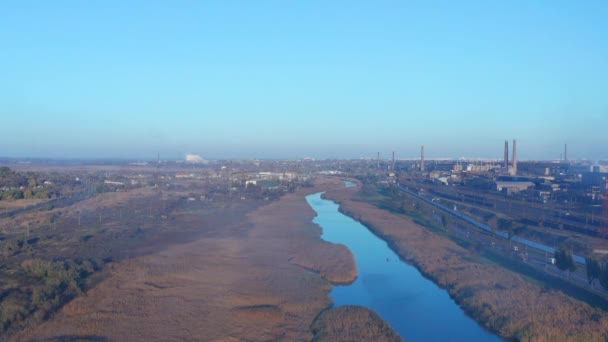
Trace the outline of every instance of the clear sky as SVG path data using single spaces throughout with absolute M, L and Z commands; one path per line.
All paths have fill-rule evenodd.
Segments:
M 157 152 L 166 157 L 180 157 L 189 151 L 210 158 L 360 157 L 396 151 L 398 158 L 416 157 L 423 143 L 428 157 L 502 157 L 504 139 L 518 139 L 518 155 L 523 159 L 557 159 L 567 141 L 570 158 L 608 159 L 608 1 L 528 1 L 326 1 L 227 1 L 112 1 L 47 1 L 5 0 L 0 3 L 0 156 L 155 158 Z

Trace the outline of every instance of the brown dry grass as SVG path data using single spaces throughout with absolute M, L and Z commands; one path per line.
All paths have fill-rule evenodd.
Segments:
M 574 299 L 558 291 L 544 289 L 527 281 L 519 275 L 505 269 L 482 262 L 479 257 L 446 238 L 436 235 L 417 225 L 407 218 L 393 214 L 357 199 L 358 188 L 333 190 L 326 193 L 325 197 L 340 203 L 340 210 L 346 214 L 359 220 L 375 233 L 388 241 L 394 250 L 405 260 L 413 263 L 426 275 L 448 291 L 465 310 L 484 325 L 504 337 L 527 341 L 604 341 L 608 335 L 608 314 L 585 303 Z
M 0 212 L 4 210 L 10 210 L 26 208 L 31 206 L 38 205 L 38 204 L 50 201 L 49 199 L 21 199 L 17 200 L 4 200 L 0 201 Z
M 320 342 L 330 341 L 335 342 L 360 341 L 397 342 L 404 340 L 375 312 L 363 307 L 351 306 L 343 306 L 324 311 L 313 323 L 312 328 L 315 337 L 315 341 Z
M 334 284 L 350 284 L 357 278 L 357 271 L 355 261 L 353 256 L 346 246 L 342 245 L 337 245 L 325 242 L 312 245 L 306 249 L 298 252 L 290 261 L 294 264 L 301 266 L 305 268 L 319 272 L 322 276 Z
M 176 245 L 157 253 L 113 264 L 109 276 L 86 294 L 69 303 L 47 322 L 16 337 L 17 340 L 84 337 L 125 341 L 161 341 L 184 340 L 192 341 L 281 340 L 285 341 L 310 340 L 312 336 L 309 328 L 317 314 L 331 304 L 327 295 L 332 286 L 323 276 L 330 280 L 351 281 L 356 275 L 354 268 L 334 274 L 337 269 L 353 266 L 352 257 L 345 247 L 322 242 L 319 227 L 311 223 L 314 213 L 303 198 L 306 194 L 333 187 L 339 186 L 339 180 L 332 179 L 321 182 L 315 189 L 300 190 L 253 212 L 232 235 L 229 227 L 214 227 L 225 229 L 223 233 L 181 245 Z M 311 272 L 290 262 L 295 260 L 316 272 Z M 335 262 L 338 267 L 330 265 Z
M 7 233 L 13 233 L 16 231 L 23 231 L 26 229 L 35 229 L 49 223 L 49 218 L 52 216 L 70 217 L 75 218 L 78 212 L 89 213 L 103 210 L 109 208 L 126 207 L 128 203 L 138 198 L 156 196 L 156 191 L 151 188 L 139 188 L 124 192 L 113 192 L 100 194 L 64 208 L 57 208 L 49 210 L 43 210 L 26 213 L 12 217 L 0 219 L 0 231 Z M 34 201 L 47 201 L 45 200 L 31 200 Z

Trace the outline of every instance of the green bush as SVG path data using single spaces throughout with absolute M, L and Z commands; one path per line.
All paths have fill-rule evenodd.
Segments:
M 23 246 L 24 242 L 23 239 L 9 239 L 11 240 L 7 240 L 0 242 L 0 250 L 1 254 L 5 257 L 8 257 L 13 255 L 19 251 Z
M 0 327 L 5 331 L 12 327 L 22 327 L 28 316 L 38 320 L 44 319 L 63 304 L 72 298 L 82 293 L 88 277 L 102 265 L 94 260 L 75 260 L 53 261 L 38 259 L 27 259 L 20 264 L 20 273 L 23 277 L 23 286 L 9 290 L 9 294 L 0 302 Z
M 27 308 L 27 302 L 22 299 L 18 294 L 18 292 L 16 292 L 4 298 L 0 304 L 0 324 L 2 325 L 2 329 L 5 330 L 9 327 L 15 322 L 19 322 L 25 319 L 29 313 L 29 311 Z

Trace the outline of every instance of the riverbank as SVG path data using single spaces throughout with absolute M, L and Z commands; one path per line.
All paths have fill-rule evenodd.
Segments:
M 359 193 L 361 187 L 353 188 L 337 189 L 326 192 L 324 198 L 333 200 L 340 204 L 340 210 L 345 214 L 363 223 L 374 233 L 387 241 L 391 247 L 404 260 L 414 264 L 420 271 L 450 293 L 469 315 L 491 330 L 506 338 L 527 341 L 604 341 L 608 333 L 608 315 L 603 311 L 567 296 L 561 292 L 542 288 L 527 281 L 519 275 L 495 265 L 449 240 L 432 233 L 424 228 L 417 225 L 408 218 L 385 211 L 367 203 Z

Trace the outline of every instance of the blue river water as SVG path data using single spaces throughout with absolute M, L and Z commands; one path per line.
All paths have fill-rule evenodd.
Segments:
M 327 241 L 346 245 L 354 255 L 359 275 L 353 284 L 345 286 L 334 286 L 330 294 L 334 302 L 334 306 L 355 305 L 367 307 L 377 312 L 385 320 L 407 341 L 501 341 L 501 339 L 483 328 L 475 321 L 466 315 L 458 305 L 449 297 L 448 293 L 420 274 L 416 268 L 402 261 L 398 257 L 388 246 L 386 242 L 372 234 L 365 226 L 339 212 L 337 203 L 321 199 L 321 192 L 306 197 L 310 206 L 316 211 L 317 215 L 313 222 L 321 226 L 323 231 L 322 238 Z

